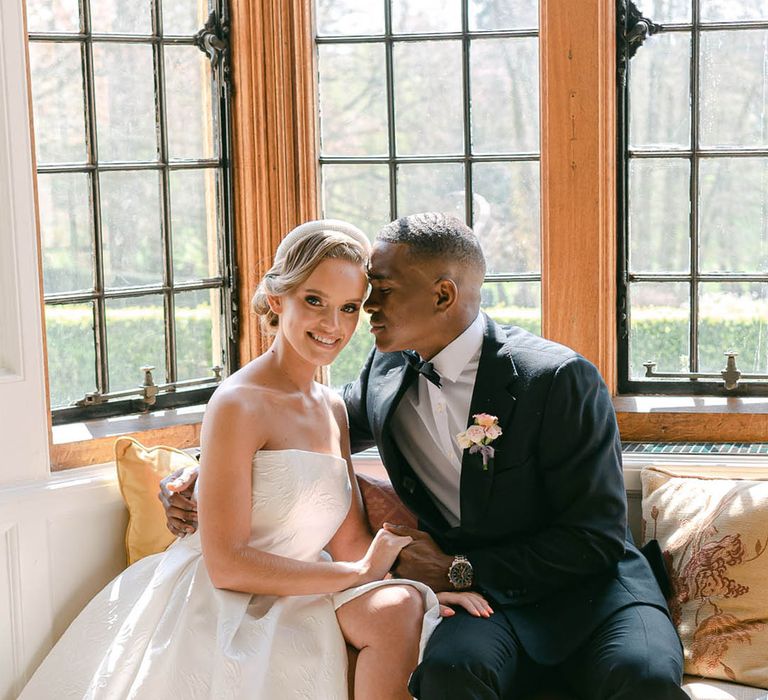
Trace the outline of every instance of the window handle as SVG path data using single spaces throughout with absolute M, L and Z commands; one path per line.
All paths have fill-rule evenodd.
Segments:
M 736 365 L 736 358 L 739 353 L 732 351 L 727 351 L 723 354 L 727 357 L 726 366 L 720 373 L 689 373 L 655 372 L 656 363 L 652 361 L 642 363 L 646 370 L 645 377 L 650 378 L 683 378 L 696 379 L 705 378 L 709 379 L 714 378 L 722 379 L 725 390 L 733 390 L 737 388 L 740 380 L 764 380 L 768 379 L 768 374 L 746 374 L 741 372 Z

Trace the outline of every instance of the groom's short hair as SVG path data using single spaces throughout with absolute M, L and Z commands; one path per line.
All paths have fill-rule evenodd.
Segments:
M 380 241 L 407 245 L 414 256 L 425 258 L 438 258 L 454 260 L 474 268 L 484 276 L 486 265 L 483 251 L 475 234 L 468 226 L 455 217 L 440 213 L 431 212 L 412 215 L 400 218 L 383 227 L 375 238 Z

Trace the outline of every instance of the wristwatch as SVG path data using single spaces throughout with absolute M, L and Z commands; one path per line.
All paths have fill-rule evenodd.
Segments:
M 455 555 L 448 571 L 448 579 L 455 590 L 465 590 L 472 587 L 474 575 L 473 568 L 471 564 L 464 555 Z

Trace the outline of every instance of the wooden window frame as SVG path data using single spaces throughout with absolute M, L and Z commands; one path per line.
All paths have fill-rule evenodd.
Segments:
M 542 268 L 542 335 L 572 347 L 596 364 L 615 396 L 616 392 L 616 12 L 614 0 L 581 0 L 578 12 L 559 0 L 540 0 Z M 233 169 L 235 192 L 235 230 L 239 283 L 240 359 L 242 364 L 261 353 L 268 345 L 248 307 L 255 288 L 283 234 L 302 221 L 317 217 L 319 211 L 316 106 L 316 67 L 311 0 L 231 0 L 234 103 Z M 768 401 L 722 400 L 659 397 L 658 401 L 616 396 L 615 402 L 622 439 L 636 441 L 765 441 L 768 437 Z M 69 445 L 53 447 L 53 464 L 69 466 L 103 461 L 104 451 L 91 441 Z M 176 427 L 135 434 L 149 443 L 166 441 L 183 446 L 199 437 L 199 425 L 192 429 Z
M 542 84 L 542 327 L 543 335 L 575 348 L 598 366 L 612 393 L 623 441 L 760 442 L 768 439 L 768 400 L 710 399 L 703 397 L 643 397 L 617 396 L 616 285 L 617 218 L 616 213 L 616 10 L 614 0 L 582 0 L 576 13 L 564 3 L 553 0 L 541 0 Z

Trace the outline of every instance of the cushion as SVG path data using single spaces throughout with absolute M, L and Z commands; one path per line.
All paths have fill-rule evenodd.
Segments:
M 722 681 L 686 676 L 683 680 L 683 689 L 692 700 L 768 700 L 768 694 L 766 690 Z
M 768 689 L 768 585 L 768 468 L 739 470 L 725 468 L 677 467 L 654 467 L 642 469 L 643 507 L 643 540 L 658 538 L 673 586 L 669 609 L 684 646 L 686 673 Z
M 174 448 L 165 446 L 147 448 L 131 437 L 119 437 L 115 443 L 115 457 L 120 488 L 129 513 L 129 517 L 125 540 L 128 566 L 146 556 L 163 551 L 177 538 L 167 529 L 164 509 L 157 497 L 160 481 L 171 472 L 197 463 L 193 456 Z
M 417 528 L 417 519 L 403 504 L 400 500 L 390 482 L 357 472 L 356 476 L 362 495 L 369 524 L 372 532 L 378 531 L 384 522 Z

